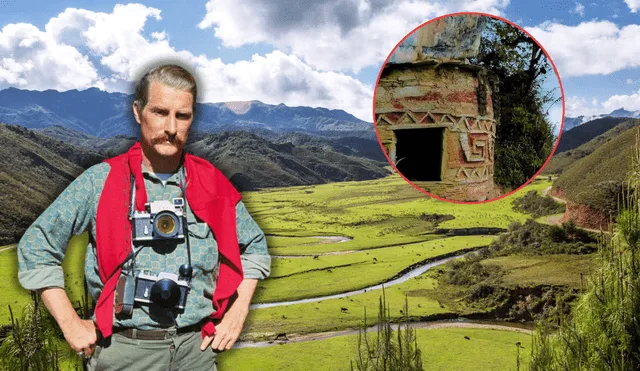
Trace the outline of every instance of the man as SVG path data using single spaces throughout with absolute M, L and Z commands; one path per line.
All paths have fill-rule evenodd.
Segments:
M 132 368 L 150 370 L 188 370 L 215 369 L 215 352 L 230 348 L 240 335 L 258 279 L 265 279 L 271 271 L 264 234 L 249 215 L 237 192 L 221 174 L 205 160 L 182 152 L 193 120 L 197 91 L 194 77 L 181 67 L 166 65 L 152 69 L 137 84 L 133 113 L 140 127 L 140 140 L 126 153 L 92 167 L 79 176 L 26 231 L 18 246 L 19 280 L 25 288 L 39 291 L 46 306 L 59 325 L 68 343 L 80 355 L 91 356 L 88 369 L 115 370 Z M 83 320 L 78 317 L 64 290 L 64 276 L 60 267 L 70 235 L 82 233 L 89 230 L 89 243 L 85 260 L 85 279 L 96 306 L 93 320 Z M 151 226 L 148 217 L 149 203 L 170 201 L 180 209 L 167 224 L 158 224 L 160 213 Z M 136 292 L 135 303 L 127 311 L 127 293 L 144 282 L 149 285 L 142 294 Z M 163 234 L 167 230 L 176 232 L 170 239 Z M 153 229 L 154 238 L 148 241 L 149 229 Z M 182 235 L 180 214 L 186 226 Z M 146 223 L 143 233 L 137 223 Z M 160 279 L 168 274 L 174 276 L 170 279 Z

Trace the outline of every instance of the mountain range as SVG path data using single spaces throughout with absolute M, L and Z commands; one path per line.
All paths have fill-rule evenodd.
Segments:
M 271 105 L 257 101 L 196 104 L 196 116 L 186 148 L 189 152 L 207 159 L 222 171 L 240 191 L 279 187 L 380 178 L 389 174 L 388 164 L 376 139 L 373 124 L 361 120 L 343 111 L 308 107 L 289 107 L 283 104 Z M 107 158 L 125 152 L 137 139 L 139 132 L 131 111 L 133 96 L 120 93 L 111 93 L 95 89 L 65 91 L 32 91 L 11 88 L 0 91 L 0 134 L 5 138 L 0 153 L 0 245 L 16 242 L 24 230 L 69 183 L 86 168 Z
M 622 108 L 615 110 L 608 114 L 593 115 L 587 116 L 582 115 L 577 117 L 565 117 L 564 121 L 563 132 L 568 131 L 585 123 L 591 121 L 609 116 L 609 117 L 613 117 L 636 118 L 640 118 L 640 110 L 636 111 L 629 111 Z
M 365 180 L 383 177 L 389 174 L 388 166 L 376 141 L 357 137 L 324 138 L 302 133 L 285 133 L 267 138 L 246 131 L 226 131 L 217 133 L 192 132 L 185 148 L 191 153 L 207 159 L 222 171 L 240 191 L 245 191 L 271 187 L 280 187 L 355 180 Z M 0 153 L 0 246 L 17 241 L 24 231 L 70 182 L 86 168 L 107 158 L 124 152 L 138 139 L 123 135 L 106 138 L 96 137 L 57 125 L 48 126 L 40 130 L 29 129 L 16 125 L 0 124 L 0 134 L 4 138 Z
M 613 128 L 626 121 L 630 121 L 634 122 L 638 120 L 625 117 L 613 117 L 607 116 L 586 122 L 570 130 L 563 133 L 556 149 L 556 153 L 560 153 L 566 151 L 576 148 L 599 135 L 604 133 L 610 129 Z
M 138 127 L 133 118 L 132 109 L 133 96 L 121 93 L 111 93 L 94 88 L 81 91 L 75 90 L 60 92 L 54 90 L 34 91 L 10 88 L 0 91 L 0 122 L 20 125 L 27 128 L 40 129 L 55 125 L 71 129 L 80 133 L 102 138 L 119 135 L 138 136 Z M 300 107 L 290 107 L 283 104 L 271 105 L 256 101 L 211 103 L 197 103 L 195 110 L 196 114 L 193 129 L 198 131 L 211 133 L 232 130 L 279 133 L 290 132 L 299 132 L 329 136 L 347 136 L 375 139 L 375 131 L 372 123 L 361 120 L 342 110 L 331 110 L 324 108 Z

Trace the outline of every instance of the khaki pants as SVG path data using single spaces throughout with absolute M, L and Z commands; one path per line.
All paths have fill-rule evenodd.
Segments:
M 116 333 L 111 336 L 110 344 L 106 344 L 107 340 L 97 345 L 94 354 L 88 362 L 87 369 L 91 371 L 132 370 L 156 371 L 191 370 L 216 370 L 215 359 L 217 354 L 209 347 L 204 351 L 199 350 L 202 340 L 201 333 L 198 331 L 181 334 L 168 333 L 164 340 L 148 340 L 132 339 Z

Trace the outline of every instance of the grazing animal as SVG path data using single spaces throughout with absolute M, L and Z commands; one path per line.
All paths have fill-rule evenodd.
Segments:
M 348 308 L 342 307 L 341 308 L 341 312 L 344 313 L 348 312 Z
M 376 259 L 374 256 L 373 261 L 377 261 L 377 257 Z
M 331 269 L 327 269 L 327 272 L 332 273 L 332 270 Z
M 470 337 L 466 336 L 464 336 L 465 339 L 470 340 Z
M 319 255 L 316 255 L 312 258 L 315 259 L 317 259 L 315 260 L 319 259 Z

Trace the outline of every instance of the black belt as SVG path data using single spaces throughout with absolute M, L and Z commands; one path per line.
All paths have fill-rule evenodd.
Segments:
M 201 327 L 201 324 L 198 324 L 180 328 L 172 328 L 156 330 L 140 330 L 132 328 L 125 328 L 113 327 L 113 334 L 117 333 L 131 339 L 150 340 L 163 340 L 168 338 L 167 335 L 172 336 L 172 334 L 183 334 L 183 333 L 200 331 Z

